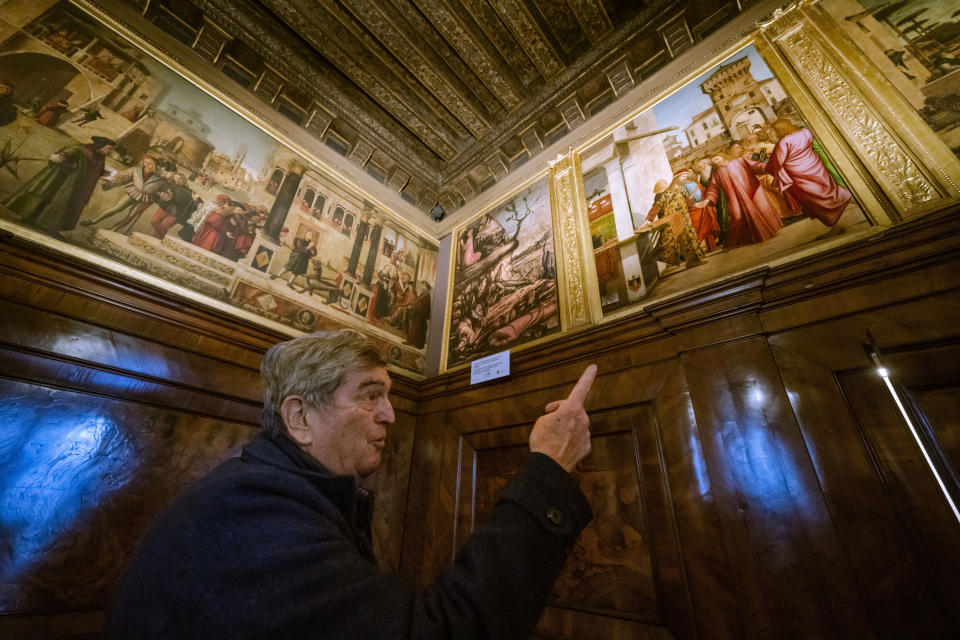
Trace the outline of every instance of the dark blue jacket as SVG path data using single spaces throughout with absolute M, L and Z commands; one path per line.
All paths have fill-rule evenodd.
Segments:
M 569 475 L 547 456 L 532 453 L 524 469 L 511 481 L 486 523 L 474 532 L 452 563 L 426 591 L 418 591 L 405 578 L 380 571 L 374 560 L 369 537 L 369 501 L 359 496 L 352 477 L 331 475 L 287 438 L 257 437 L 239 457 L 229 460 L 181 495 L 150 529 L 128 566 L 107 623 L 107 639 L 200 638 L 334 638 L 339 639 L 468 638 L 527 638 L 539 618 L 554 581 L 576 537 L 593 516 L 587 501 Z

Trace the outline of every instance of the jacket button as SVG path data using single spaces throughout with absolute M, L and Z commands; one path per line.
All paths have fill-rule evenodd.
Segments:
M 555 526 L 559 526 L 563 522 L 564 518 L 563 512 L 559 508 L 553 507 L 547 510 L 546 517 L 549 522 Z

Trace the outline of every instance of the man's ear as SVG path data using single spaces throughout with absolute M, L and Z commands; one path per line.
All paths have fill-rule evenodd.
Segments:
M 289 395 L 281 402 L 280 413 L 287 430 L 288 435 L 297 443 L 302 446 L 306 446 L 312 444 L 313 434 L 308 424 L 306 415 L 308 406 L 305 400 L 300 395 Z

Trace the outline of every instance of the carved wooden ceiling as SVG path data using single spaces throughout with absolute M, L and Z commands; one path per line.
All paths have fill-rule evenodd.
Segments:
M 744 1 L 703 0 L 285 0 L 123 0 L 138 7 L 145 17 L 257 95 L 426 212 L 438 201 L 450 213 L 608 105 L 646 77 L 740 12 Z

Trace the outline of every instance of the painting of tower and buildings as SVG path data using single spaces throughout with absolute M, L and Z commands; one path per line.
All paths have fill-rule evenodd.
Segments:
M 7 2 L 0 20 L 0 220 L 58 242 L 96 253 L 212 299 L 302 331 L 354 327 L 372 336 L 395 369 L 422 373 L 431 296 L 437 265 L 437 246 L 396 219 L 336 183 L 310 163 L 68 2 L 16 2 Z
M 603 312 L 608 313 L 653 296 L 666 295 L 757 264 L 868 226 L 866 217 L 815 134 L 809 130 L 795 104 L 753 46 L 748 46 L 712 67 L 583 152 L 581 159 L 585 196 Z M 804 173 L 788 175 L 782 164 L 789 155 L 790 170 Z

